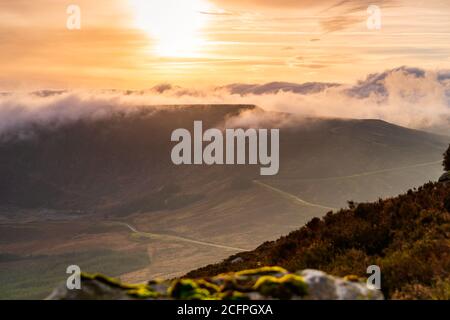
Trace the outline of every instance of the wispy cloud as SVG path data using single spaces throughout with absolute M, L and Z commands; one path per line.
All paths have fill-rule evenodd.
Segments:
M 0 1 L 0 89 L 79 88 L 144 88 L 162 82 L 173 82 L 188 86 L 195 84 L 212 84 L 223 85 L 244 78 L 246 82 L 267 82 L 278 80 L 289 82 L 349 82 L 378 69 L 380 65 L 390 68 L 403 64 L 420 66 L 425 68 L 450 67 L 450 4 L 439 0 L 420 1 L 392 0 L 344 0 L 307 1 L 289 0 L 274 1 L 254 0 L 207 0 L 214 5 L 203 12 L 208 22 L 199 32 L 203 40 L 192 57 L 166 57 L 156 54 L 157 39 L 135 26 L 129 0 L 76 1 L 82 10 L 82 28 L 78 33 L 66 30 L 66 2 L 54 0 L 24 1 Z M 377 4 L 382 10 L 382 30 L 371 31 L 366 28 L 367 8 L 370 4 Z M 291 58 L 300 55 L 304 58 L 301 62 Z M 157 4 L 163 4 L 164 0 L 153 0 Z
M 358 118 L 376 118 L 412 128 L 434 130 L 438 129 L 446 133 L 450 132 L 450 71 L 428 71 L 415 68 L 407 68 L 403 67 L 372 75 L 353 85 L 342 85 L 315 83 L 307 84 L 298 84 L 278 82 L 262 85 L 237 84 L 220 88 L 190 89 L 168 84 L 157 86 L 150 90 L 138 91 L 44 91 L 29 93 L 9 93 L 0 96 L 0 135 L 10 137 L 26 137 L 32 134 L 33 125 L 58 126 L 65 123 L 82 119 L 101 119 L 115 113 L 132 113 L 146 106 L 202 104 L 254 104 L 265 110 L 292 114 L 289 118 L 282 117 L 284 125 L 309 117 Z M 242 121 L 254 121 L 254 126 L 266 118 L 259 113 L 246 114 Z

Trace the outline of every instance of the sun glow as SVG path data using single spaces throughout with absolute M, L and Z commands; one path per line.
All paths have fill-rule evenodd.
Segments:
M 155 54 L 162 56 L 189 57 L 197 55 L 201 47 L 205 41 L 201 34 L 201 30 L 207 23 L 207 14 L 210 4 L 204 0 L 132 0 L 135 17 L 135 25 L 149 34 L 156 42 L 154 49 Z

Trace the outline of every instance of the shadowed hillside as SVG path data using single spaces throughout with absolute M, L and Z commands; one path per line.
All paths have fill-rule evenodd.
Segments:
M 211 182 L 218 182 L 235 177 L 237 187 L 246 187 L 255 179 L 263 179 L 259 174 L 259 166 L 174 166 L 170 159 L 170 152 L 174 143 L 170 142 L 171 132 L 178 128 L 192 129 L 194 120 L 203 120 L 204 129 L 211 127 L 223 128 L 226 120 L 237 116 L 243 111 L 256 109 L 251 106 L 219 106 L 199 106 L 146 108 L 139 112 L 130 114 L 117 113 L 100 120 L 81 120 L 53 126 L 30 125 L 28 139 L 12 139 L 0 141 L 0 206 L 15 206 L 23 208 L 43 208 L 99 212 L 124 215 L 135 212 L 178 208 L 197 201 L 211 191 Z M 395 195 L 414 185 L 425 183 L 437 174 L 438 161 L 448 138 L 408 129 L 377 120 L 342 120 L 309 119 L 293 122 L 280 130 L 280 173 L 275 177 L 264 177 L 265 183 L 313 202 L 318 202 L 330 207 L 345 206 L 346 200 L 373 200 L 380 196 Z M 329 192 L 327 185 L 336 192 Z M 269 121 L 268 126 L 277 126 Z

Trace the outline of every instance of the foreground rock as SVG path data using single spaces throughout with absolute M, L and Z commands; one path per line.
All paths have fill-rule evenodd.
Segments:
M 264 267 L 258 269 L 246 270 L 234 273 L 222 274 L 211 278 L 195 279 L 157 280 L 144 284 L 134 285 L 124 284 L 114 279 L 99 275 L 82 274 L 81 290 L 68 290 L 65 285 L 56 289 L 47 299 L 60 300 L 88 300 L 156 299 L 175 299 L 198 300 L 206 299 L 223 300 L 249 300 L 272 299 L 306 299 L 319 300 L 326 299 L 349 300 L 361 299 L 378 300 L 383 299 L 383 295 L 379 290 L 368 288 L 364 282 L 360 282 L 356 277 L 338 278 L 316 270 L 306 270 L 292 274 L 280 267 Z

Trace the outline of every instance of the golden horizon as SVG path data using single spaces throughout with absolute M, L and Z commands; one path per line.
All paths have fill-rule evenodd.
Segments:
M 433 0 L 424 4 L 419 1 L 378 1 L 380 27 L 370 28 L 369 23 L 374 13 L 367 1 L 348 1 L 337 4 L 332 0 L 295 2 L 284 0 L 272 4 L 261 0 L 229 1 L 219 0 L 151 0 L 78 1 L 80 29 L 69 29 L 68 22 L 76 12 L 68 10 L 68 4 L 54 0 L 20 1 L 3 1 L 0 5 L 0 69 L 0 90 L 59 88 L 89 88 L 145 89 L 160 83 L 169 83 L 187 86 L 221 85 L 238 82 L 245 83 L 262 83 L 274 81 L 297 82 L 331 82 L 350 83 L 370 73 L 404 65 L 429 69 L 450 68 L 450 5 Z

